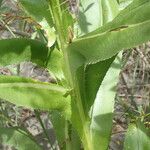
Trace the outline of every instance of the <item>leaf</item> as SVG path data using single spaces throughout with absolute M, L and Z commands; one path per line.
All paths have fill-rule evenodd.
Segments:
M 0 66 L 4 66 L 12 64 L 16 64 L 21 62 L 24 61 L 30 61 L 48 69 L 50 73 L 56 77 L 56 78 L 60 79 L 64 78 L 61 66 L 62 58 L 62 53 L 57 50 L 53 50 L 51 53 L 50 57 L 49 59 L 48 53 L 48 49 L 46 45 L 46 44 L 41 43 L 40 41 L 28 39 L 23 39 L 23 38 L 21 39 L 12 39 L 0 40 L 0 53 L 1 57 L 0 62 Z
M 119 10 L 118 9 L 118 5 L 116 1 L 117 0 L 82 0 L 80 6 L 78 19 L 78 23 L 80 30 L 78 32 L 79 35 L 83 35 L 88 33 L 96 29 L 101 26 L 110 21 L 117 15 Z M 94 18 L 92 15 L 90 14 L 94 14 Z
M 86 58 L 86 62 L 87 64 L 94 63 L 108 59 L 117 54 L 120 50 L 125 49 L 127 49 L 143 43 L 148 41 L 150 38 L 150 29 L 149 31 L 150 24 L 150 20 L 144 22 L 132 25 L 124 26 L 121 27 L 101 34 L 98 34 L 98 33 L 92 36 L 88 36 L 83 38 L 78 39 L 68 46 L 68 51 L 76 51 Z M 91 51 L 92 48 L 92 53 Z
M 64 77 L 62 67 L 63 58 L 62 54 L 59 50 L 55 49 L 51 52 L 50 57 L 48 61 L 47 66 L 47 67 L 52 76 L 55 76 L 53 77 L 57 78 L 61 80 L 65 78 Z
M 90 138 L 86 132 L 84 136 L 85 128 L 88 118 L 88 101 L 90 90 L 87 91 L 87 87 L 86 83 L 89 81 L 92 82 L 92 75 L 88 75 L 91 76 L 91 80 L 86 79 L 87 74 L 86 73 L 88 66 L 92 65 L 97 67 L 95 68 L 100 71 L 97 64 L 103 62 L 108 61 L 107 69 L 102 72 L 102 76 L 98 76 L 94 80 L 94 75 L 98 74 L 94 72 L 94 66 L 93 69 L 93 74 L 92 71 L 94 82 L 93 80 L 94 90 L 96 95 L 98 87 L 101 83 L 100 79 L 101 80 L 104 76 L 112 61 L 116 54 L 123 49 L 130 48 L 147 41 L 150 39 L 150 17 L 149 19 L 150 2 L 147 1 L 141 2 L 140 1 L 130 5 L 117 16 L 113 21 L 94 31 L 83 36 L 78 39 L 76 39 L 68 46 L 67 51 L 69 59 L 73 83 L 72 85 L 78 101 L 72 102 L 72 121 L 80 136 L 84 145 L 86 145 L 84 137 Z M 112 121 L 111 117 L 112 113 L 112 106 L 114 101 L 113 101 L 110 109 L 108 109 L 108 115 L 106 115 L 106 119 L 110 118 L 109 123 L 110 121 L 110 126 L 108 126 L 103 140 L 106 146 L 108 141 L 105 140 L 109 135 Z M 86 122 L 83 124 L 84 117 L 80 116 L 80 111 L 81 113 L 83 109 L 86 117 Z M 83 106 L 79 108 L 77 106 L 73 106 L 78 102 Z M 91 93 L 91 99 L 90 104 L 92 103 L 92 99 L 95 97 Z M 138 15 L 142 17 L 138 20 Z M 100 83 L 94 84 L 98 81 Z M 92 138 L 96 137 L 93 132 L 94 137 Z
M 101 0 L 102 10 L 103 25 L 113 20 L 119 12 L 119 7 L 116 0 Z
M 39 23 L 45 31 L 48 39 L 48 46 L 51 47 L 54 43 L 56 40 L 55 30 L 54 30 L 53 26 L 53 22 L 49 7 L 49 4 L 47 0 L 19 0 L 20 3 L 22 7 L 25 12 Z
M 89 64 L 84 67 L 84 73 L 82 76 L 84 76 L 84 79 L 79 80 L 80 86 L 84 84 L 85 84 L 85 87 L 80 87 L 80 89 L 83 91 L 80 93 L 86 93 L 85 104 L 82 105 L 85 106 L 87 105 L 88 109 L 87 110 L 88 112 L 90 108 L 93 103 L 94 100 L 96 96 L 97 91 L 107 71 L 111 64 L 114 60 L 115 57 L 109 59 L 108 60 L 99 62 L 94 64 Z M 101 12 L 101 17 L 100 19 L 103 24 L 104 24 L 110 21 L 115 17 L 119 10 L 118 11 L 118 6 L 116 2 L 116 0 L 111 1 L 107 0 L 105 1 L 101 0 L 103 1 L 99 1 L 100 8 L 99 9 Z M 95 22 L 91 22 L 93 23 L 93 28 L 94 30 L 94 26 Z M 80 73 L 79 76 L 81 76 L 82 75 Z M 85 91 L 84 91 L 81 89 L 85 89 Z M 83 81 L 86 83 L 82 83 Z M 89 15 L 88 17 L 90 17 Z
M 111 64 L 114 60 L 115 56 L 114 57 L 107 60 L 98 62 L 94 64 L 85 64 L 86 60 L 86 58 L 81 54 L 74 50 L 71 49 L 67 51 L 69 56 L 70 63 L 70 67 L 72 72 L 73 79 L 75 84 L 74 85 L 77 90 L 78 95 L 76 96 L 78 100 L 82 102 L 78 102 L 78 103 L 82 104 L 81 108 L 76 107 L 76 104 L 77 102 L 72 102 L 72 121 L 74 126 L 78 132 L 84 145 L 86 145 L 85 141 L 85 137 L 89 138 L 89 144 L 90 142 L 90 136 L 87 134 L 89 133 L 83 133 L 87 129 L 85 129 L 86 124 L 90 124 L 86 122 L 83 123 L 82 119 L 84 118 L 80 117 L 81 110 L 82 106 L 87 120 L 86 121 L 89 119 L 89 111 L 94 101 L 99 87 L 107 71 Z M 105 21 L 111 21 L 106 19 L 110 18 L 106 16 L 109 15 L 104 13 L 103 16 L 104 14 Z M 98 22 L 92 22 L 91 27 L 93 29 L 95 29 L 95 24 Z M 103 3 L 105 7 L 103 8 L 108 8 L 108 5 L 110 8 L 110 5 L 106 4 L 104 0 Z M 114 13 L 110 14 L 112 20 L 114 16 L 115 17 Z M 93 50 L 97 45 L 90 49 L 93 51 Z M 89 17 L 91 17 L 91 16 L 89 13 Z M 109 9 L 111 10 L 109 13 L 113 10 Z
M 27 0 L 19 0 L 19 1 L 21 5 L 27 13 L 31 15 L 37 22 L 41 22 L 43 19 L 43 18 L 49 23 L 47 24 L 52 24 L 52 17 L 51 17 L 49 8 L 48 3 L 46 0 L 31 0 L 33 1 Z
M 0 66 L 4 66 L 12 64 L 19 63 L 23 61 L 31 61 L 38 64 L 39 65 L 44 66 L 46 65 L 46 61 L 48 53 L 48 49 L 45 44 L 44 44 L 39 41 L 27 39 L 8 39 L 4 40 L 0 40 L 0 54 L 1 58 L 0 61 Z
M 64 140 L 66 140 L 65 137 L 65 125 L 66 121 L 64 117 L 58 112 L 57 111 L 53 111 L 51 114 L 51 115 L 50 119 L 53 125 L 56 136 L 56 138 L 58 142 L 60 148 L 63 149 L 66 141 Z M 61 123 L 61 127 L 60 125 Z
M 85 79 L 86 81 L 85 85 L 86 89 L 86 99 L 88 103 L 89 110 L 93 103 L 93 107 L 91 109 L 91 117 L 90 132 L 92 136 L 92 140 L 94 149 L 99 149 L 99 148 L 103 150 L 107 149 L 109 142 L 111 132 L 112 124 L 112 118 L 116 91 L 113 89 L 116 85 L 118 80 L 118 76 L 120 71 L 120 67 L 115 68 L 114 65 L 117 64 L 120 66 L 118 61 L 118 57 L 120 58 L 122 56 L 118 55 L 119 56 L 115 59 L 116 56 L 115 56 L 111 58 L 91 65 L 91 64 L 86 66 L 85 75 L 86 73 Z M 114 18 L 115 18 L 119 11 L 116 2 L 107 0 L 109 1 L 102 1 L 102 5 L 103 5 L 102 9 L 104 13 L 103 14 L 103 22 L 104 24 L 110 21 Z M 106 120 L 108 124 L 106 125 Z M 105 121 L 105 126 L 104 124 Z
M 122 10 L 127 7 L 127 6 L 133 2 L 133 0 L 119 0 L 119 9 Z
M 120 12 L 115 19 L 111 22 L 100 28 L 99 28 L 96 30 L 88 34 L 89 35 L 94 35 L 98 33 L 98 32 L 100 33 L 104 33 L 104 32 L 119 28 L 120 27 L 126 25 L 134 24 L 133 25 L 146 21 L 148 21 L 150 18 L 148 14 L 149 14 L 149 0 L 134 0 L 130 5 L 123 10 L 121 11 Z
M 17 128 L 12 128 L 14 127 L 8 128 L 4 128 L 0 127 L 0 143 L 4 145 L 6 145 L 13 146 L 15 149 L 20 150 L 30 150 L 28 149 L 37 150 L 41 150 L 41 149 L 30 137 L 30 135 L 29 135 L 25 132 L 24 131 Z
M 78 31 L 79 35 L 87 34 L 88 33 L 92 31 L 102 25 L 101 16 L 102 15 L 100 9 L 100 1 L 98 0 L 82 0 L 81 2 L 80 0 L 80 5 L 78 17 L 78 23 L 80 30 Z M 94 14 L 94 18 L 92 15 L 90 14 Z
M 35 109 L 48 110 L 58 110 L 65 113 L 66 117 L 69 117 L 70 113 L 70 97 L 65 97 L 65 93 L 66 94 L 68 90 L 62 87 L 55 84 L 44 83 L 32 80 L 19 77 L 7 76 L 0 76 L 0 98 L 4 99 L 8 101 L 17 105 L 18 106 L 22 106 Z
M 0 0 L 0 8 L 2 4 L 2 2 L 3 0 Z
M 101 85 L 101 83 L 103 80 L 108 70 L 111 66 L 111 65 L 114 60 L 116 56 L 113 57 L 104 61 L 101 61 L 97 63 L 92 65 L 88 65 L 86 66 L 85 75 L 85 81 L 86 97 L 87 102 L 86 102 L 88 105 L 88 111 L 89 111 L 94 101 L 98 90 Z
M 124 150 L 149 150 L 150 148 L 150 140 L 149 133 L 150 133 L 145 127 L 143 123 L 139 122 L 135 124 L 130 124 L 127 131 L 124 144 Z
M 93 107 L 91 111 L 91 115 L 92 119 L 90 127 L 91 132 L 92 136 L 93 146 L 94 144 L 94 149 L 99 149 L 104 150 L 108 148 L 111 133 L 112 125 L 112 120 L 114 107 L 116 91 L 115 87 L 116 87 L 118 81 L 121 65 L 120 61 L 121 55 L 118 55 L 114 61 L 111 65 L 110 68 L 106 74 L 98 91 Z
M 67 147 L 70 147 L 71 150 L 76 150 L 80 149 L 81 143 L 80 139 L 74 129 L 70 124 L 59 112 L 55 111 L 53 111 L 50 118 L 54 128 L 55 132 L 59 145 L 60 149 L 62 150 L 66 150 Z M 61 127 L 60 125 L 61 123 Z

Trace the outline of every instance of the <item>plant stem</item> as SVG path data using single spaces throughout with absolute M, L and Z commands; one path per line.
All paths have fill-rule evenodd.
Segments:
M 41 121 L 40 113 L 36 110 L 34 110 L 36 118 L 37 118 L 43 130 L 46 137 L 47 138 L 51 148 L 53 150 L 53 149 L 50 138 L 49 137 L 44 125 L 42 119 Z
M 49 0 L 50 7 L 54 22 L 56 30 L 58 34 L 60 43 L 60 47 L 63 53 L 65 65 L 67 72 L 68 81 L 70 85 L 74 90 L 73 94 L 71 95 L 77 107 L 79 114 L 79 119 L 81 123 L 83 131 L 83 135 L 82 139 L 83 145 L 85 149 L 86 150 L 93 150 L 91 136 L 90 137 L 90 132 L 89 130 L 87 121 L 83 107 L 80 92 L 79 87 L 77 83 L 78 83 L 72 74 L 70 70 L 70 63 L 68 55 L 68 52 L 66 50 L 67 44 L 65 40 L 65 36 L 64 31 L 62 27 L 63 27 L 62 14 L 60 6 L 59 0 Z

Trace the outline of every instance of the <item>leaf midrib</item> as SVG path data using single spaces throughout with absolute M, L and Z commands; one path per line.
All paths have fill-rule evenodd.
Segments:
M 67 92 L 65 91 L 67 90 L 62 87 L 54 85 L 44 85 L 36 83 L 35 84 L 31 83 L 25 83 L 21 82 L 17 83 L 16 82 L 12 83 L 11 82 L 9 83 L 0 83 L 0 88 L 9 88 L 7 87 L 11 88 L 15 87 L 20 88 L 31 88 L 40 89 L 44 89 L 53 91 L 63 93 Z

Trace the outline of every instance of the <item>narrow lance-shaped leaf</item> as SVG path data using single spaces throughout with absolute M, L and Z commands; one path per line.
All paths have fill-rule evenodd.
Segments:
M 85 57 L 86 61 L 86 63 L 94 63 L 110 58 L 119 52 L 120 50 L 130 48 L 148 41 L 150 38 L 150 29 L 149 31 L 150 25 L 150 20 L 144 22 L 132 25 L 127 26 L 123 26 L 117 29 L 112 30 L 105 33 L 98 34 L 91 36 L 82 38 L 77 40 L 68 47 L 68 50 L 71 51 L 78 51 L 81 55 Z M 92 52 L 91 50 L 92 48 Z
M 101 83 L 108 69 L 113 61 L 115 57 L 109 59 L 105 61 L 98 62 L 94 64 L 84 64 L 85 62 L 85 58 L 81 54 L 76 51 L 68 51 L 70 58 L 71 63 L 71 67 L 70 67 L 73 74 L 74 82 L 78 83 L 79 87 L 83 106 L 86 116 L 87 117 L 88 117 L 90 108 L 93 103 L 96 96 L 96 94 Z M 77 109 L 79 108 L 74 108 L 75 106 L 75 104 L 73 104 L 72 107 L 73 110 L 72 117 L 73 122 L 77 130 L 81 137 L 82 137 L 83 131 L 82 124 L 78 116 L 79 116 L 78 113 Z M 111 12 L 111 6 L 107 0 L 107 4 L 105 3 L 106 1 L 103 1 L 103 8 L 105 8 L 110 10 L 109 13 L 112 13 L 109 15 L 110 14 L 105 14 L 105 10 L 103 13 L 103 18 L 99 18 L 102 19 L 106 18 L 105 19 L 106 22 L 112 20 L 115 17 L 116 13 Z M 95 24 L 98 22 L 92 22 L 91 26 L 90 27 L 92 26 L 92 29 L 95 29 Z M 91 17 L 91 15 L 88 16 L 86 12 L 86 16 L 89 17 Z M 107 133 L 105 134 L 109 134 L 110 128 Z M 92 50 L 96 47 L 94 47 L 90 49 Z M 106 140 L 105 142 L 105 146 L 107 144 Z M 106 20 L 109 18 L 110 20 Z M 103 20 L 101 22 L 105 23 L 103 21 Z M 93 131 L 89 132 L 92 133 L 92 132 Z M 99 147 L 99 145 L 96 146 Z
M 93 107 L 91 111 L 91 117 L 92 119 L 90 127 L 92 136 L 93 146 L 94 144 L 94 149 L 98 149 L 100 147 L 101 150 L 104 150 L 108 148 L 108 146 L 110 138 L 112 126 L 112 120 L 114 107 L 116 91 L 116 86 L 118 81 L 120 69 L 121 67 L 120 63 L 121 57 L 121 52 L 120 55 L 118 55 L 110 67 L 110 68 L 106 74 L 103 81 L 102 80 L 102 84 L 99 89 L 95 100 L 94 103 Z M 104 65 L 103 67 L 105 67 Z
M 142 3 L 135 3 L 134 5 L 130 6 L 124 11 L 121 12 L 116 19 L 107 25 L 78 39 L 73 41 L 68 47 L 67 51 L 69 56 L 71 72 L 72 72 L 74 82 L 79 82 L 83 83 L 80 89 L 84 90 L 85 89 L 85 85 L 83 85 L 86 81 L 84 77 L 82 77 L 86 65 L 95 64 L 101 61 L 105 61 L 106 59 L 110 59 L 111 57 L 116 55 L 120 50 L 132 47 L 147 41 L 150 39 L 149 27 L 150 25 L 149 16 L 150 4 L 147 0 Z M 138 21 L 137 17 L 131 17 L 134 19 L 130 20 L 127 20 L 129 19 L 131 14 L 135 16 L 139 16 L 137 15 L 143 16 Z M 80 125 L 80 120 L 79 122 L 74 123 L 77 124 L 76 128 L 80 128 L 81 130 L 79 131 L 82 136 L 82 127 Z M 74 121 L 76 117 L 74 114 L 73 119 Z M 80 97 L 84 98 L 85 94 Z M 126 26 L 126 23 L 130 25 Z M 121 20 L 121 16 L 123 17 Z
M 150 132 L 149 130 L 145 128 L 144 124 L 141 122 L 139 122 L 135 124 L 130 124 L 127 131 L 126 136 L 125 134 L 124 150 L 149 150 L 150 148 L 150 139 L 149 134 L 150 136 Z
M 94 149 L 99 149 L 99 148 L 103 150 L 107 149 L 109 143 L 112 126 L 112 121 L 113 111 L 115 99 L 115 95 L 116 91 L 115 88 L 118 81 L 119 71 L 120 73 L 120 68 L 121 52 L 120 55 L 119 54 L 115 60 L 115 56 L 106 60 L 98 62 L 98 63 L 91 65 L 87 65 L 86 72 L 86 98 L 88 102 L 89 106 L 93 106 L 91 109 L 91 121 L 90 130 L 91 132 Z M 116 1 L 106 0 L 108 1 L 102 1 L 103 18 L 103 22 L 104 24 L 114 19 L 119 11 L 118 5 Z M 95 72 L 94 74 L 92 73 Z
M 85 80 L 85 85 L 86 91 L 86 103 L 88 103 L 88 111 L 93 103 L 96 96 L 96 94 L 104 77 L 105 76 L 107 71 L 111 64 L 114 60 L 116 56 L 113 57 L 107 60 L 101 61 L 97 63 L 93 64 L 90 64 L 86 65 L 84 70 L 85 72 L 84 76 Z M 113 20 L 119 11 L 118 8 L 118 4 L 117 6 L 116 0 L 114 1 L 106 0 L 108 1 L 101 1 L 102 8 L 101 6 L 102 12 L 102 18 L 100 19 L 105 20 L 103 23 L 104 24 L 112 20 Z M 79 83 L 80 83 L 84 84 L 80 81 Z M 107 10 L 109 11 L 106 11 Z
M 104 32 L 119 28 L 120 27 L 126 25 L 136 24 L 146 21 L 150 19 L 149 12 L 149 5 L 150 1 L 148 0 L 134 0 L 130 5 L 121 11 L 120 12 L 115 19 L 111 22 L 100 28 L 99 28 L 92 32 L 87 35 L 94 35 L 98 33 L 104 33 Z
M 8 76 L 0 76 L 0 98 L 4 99 L 19 106 L 23 106 L 35 109 L 48 110 L 58 110 L 64 113 L 65 113 L 66 117 L 69 117 L 70 113 L 70 99 L 69 95 L 67 98 L 65 95 L 66 94 L 68 90 L 62 87 L 55 84 L 44 83 L 28 79 L 18 77 Z
M 37 150 L 41 150 L 40 146 L 35 143 L 35 141 L 33 141 L 27 133 L 20 129 L 16 128 L 2 128 L 1 126 L 0 131 L 0 142 L 1 144 L 13 147 L 16 149 L 21 150 L 30 150 L 28 149 Z

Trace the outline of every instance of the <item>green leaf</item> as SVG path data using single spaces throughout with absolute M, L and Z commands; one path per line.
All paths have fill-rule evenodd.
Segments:
M 51 115 L 50 119 L 53 125 L 57 140 L 60 148 L 63 149 L 65 145 L 66 140 L 65 137 L 65 125 L 66 121 L 64 117 L 58 112 L 57 111 L 53 111 L 51 114 Z M 61 123 L 61 127 L 60 125 Z
M 0 8 L 2 4 L 2 2 L 3 0 L 0 0 Z
M 100 1 L 98 0 L 84 0 L 80 1 L 81 4 L 80 5 L 78 19 L 78 23 L 80 30 L 78 31 L 80 36 L 81 35 L 86 34 L 94 30 L 103 24 L 101 19 L 101 15 L 102 15 L 101 11 L 100 7 L 101 9 Z M 94 18 L 92 15 L 90 14 L 94 14 Z
M 128 6 L 129 4 L 133 2 L 133 0 L 118 0 L 119 2 L 119 9 L 122 10 Z
M 120 63 L 121 55 L 118 55 L 110 67 L 110 68 L 106 74 L 99 89 L 93 106 L 91 114 L 92 119 L 90 127 L 91 131 L 94 148 L 94 149 L 98 149 L 105 150 L 108 148 L 111 132 L 112 126 L 112 121 L 114 106 L 116 91 L 115 87 L 116 87 L 118 81 L 120 69 L 121 67 Z M 105 68 L 104 65 L 103 67 Z
M 70 68 L 72 72 L 73 79 L 75 88 L 73 89 L 77 89 L 77 94 L 76 98 L 79 99 L 79 102 L 74 102 L 74 99 L 72 102 L 72 121 L 74 126 L 78 132 L 81 138 L 82 142 L 90 148 L 90 143 L 88 146 L 85 142 L 85 138 L 88 139 L 89 137 L 89 144 L 90 142 L 90 135 L 87 134 L 89 133 L 84 133 L 86 129 L 86 125 L 87 127 L 89 123 L 87 120 L 89 119 L 89 111 L 93 103 L 96 96 L 96 94 L 101 83 L 108 69 L 113 61 L 115 57 L 109 59 L 105 61 L 101 61 L 94 64 L 85 64 L 86 60 L 84 56 L 76 51 L 75 51 L 71 49 L 67 51 L 69 56 L 70 64 Z M 79 116 L 82 110 L 83 109 L 86 119 L 87 122 L 84 122 L 81 120 L 85 118 Z M 96 21 L 91 24 L 92 29 L 95 29 L 95 24 L 97 23 Z M 109 15 L 104 13 L 105 14 L 103 14 L 106 22 L 107 18 L 108 20 L 107 15 L 110 16 Z M 111 5 L 105 5 L 106 4 L 104 0 L 103 3 L 106 9 L 107 7 Z M 76 107 L 76 103 L 80 103 L 78 104 L 82 105 L 80 109 L 77 105 Z M 112 18 L 116 16 L 112 13 L 110 15 Z M 93 50 L 96 46 L 96 45 L 90 50 L 94 51 Z M 112 9 L 111 11 L 108 13 L 111 13 Z M 91 15 L 88 16 L 91 17 Z
M 145 127 L 143 123 L 139 122 L 135 124 L 130 124 L 127 131 L 124 144 L 124 150 L 149 150 L 150 148 L 150 139 L 149 135 L 150 133 Z
M 60 51 L 56 49 L 55 49 L 51 52 L 50 57 L 48 61 L 47 66 L 47 67 L 51 75 L 55 77 L 56 78 L 61 79 L 59 80 L 64 79 L 63 71 L 62 68 L 62 64 L 63 56 L 61 52 L 62 51 Z
M 147 41 L 150 39 L 149 29 L 150 29 L 149 25 L 150 25 L 149 15 L 148 15 L 150 7 L 150 2 L 146 2 L 146 0 L 143 3 L 139 2 L 135 2 L 134 5 L 130 6 L 120 13 L 120 15 L 110 23 L 99 29 L 94 32 L 91 33 L 87 36 L 78 39 L 68 46 L 68 54 L 70 55 L 71 67 L 73 74 L 79 74 L 80 78 L 79 83 L 81 83 L 83 88 L 79 88 L 83 91 L 85 87 L 83 82 L 87 82 L 93 80 L 87 79 L 85 80 L 83 76 L 82 78 L 81 71 L 83 67 L 85 71 L 84 62 L 87 65 L 95 64 L 99 62 L 109 58 L 111 61 L 111 57 L 117 54 L 120 50 L 132 47 Z M 127 24 L 125 22 L 129 23 L 128 17 L 133 16 L 137 16 L 137 14 L 141 15 L 143 19 L 140 20 L 145 22 L 143 22 L 139 23 L 139 19 L 138 21 L 136 17 L 131 17 L 132 19 L 133 24 L 126 28 L 122 26 L 122 28 L 118 28 L 113 30 L 113 26 L 117 28 L 117 22 L 119 25 L 123 25 Z M 83 98 L 85 99 L 86 102 L 87 98 Z M 103 31 L 108 31 L 106 32 L 101 32 Z M 90 89 L 87 93 L 89 93 Z M 72 58 L 75 57 L 77 58 Z M 79 72 L 81 73 L 76 73 Z
M 46 61 L 48 53 L 48 49 L 45 44 L 44 44 L 39 41 L 27 39 L 8 39 L 4 40 L 0 40 L 0 54 L 1 58 L 0 61 L 0 66 L 4 66 L 12 64 L 19 63 L 23 61 L 31 61 L 38 64 L 39 65 L 44 66 L 46 65 Z
M 112 21 L 116 16 L 119 12 L 119 7 L 116 0 L 101 0 L 102 10 L 103 25 L 107 23 L 108 22 Z
M 85 105 L 88 112 L 96 96 L 96 94 L 101 83 L 108 69 L 113 61 L 115 57 L 114 57 L 104 61 L 103 61 L 93 64 L 86 64 L 83 69 L 83 65 L 80 69 L 78 69 L 77 73 L 79 77 L 78 78 L 81 91 L 81 93 L 85 93 L 85 98 L 84 95 L 82 99 L 86 101 L 83 102 L 83 108 Z M 116 0 L 111 1 L 109 0 L 103 1 L 103 0 L 101 1 L 97 1 L 100 6 L 97 10 L 101 11 L 101 16 L 99 21 L 104 23 L 103 24 L 110 21 L 115 17 L 119 10 L 118 9 L 118 5 L 116 1 Z M 92 29 L 95 29 L 95 24 L 98 22 L 92 22 L 91 27 L 92 25 Z M 90 12 L 87 9 L 85 13 L 86 17 L 90 19 L 91 15 L 87 15 L 86 16 L 86 12 Z M 95 1 L 94 0 L 91 7 L 93 7 Z M 83 2 L 82 6 L 86 5 Z M 80 70 L 84 69 L 83 70 L 85 71 L 78 71 Z M 91 14 L 91 12 L 89 13 Z M 95 48 L 94 46 L 93 48 Z
M 86 137 L 90 142 L 90 137 L 86 131 L 86 123 L 88 122 L 83 123 L 84 117 L 80 115 L 83 110 L 88 121 L 88 100 L 91 88 L 87 88 L 88 81 L 92 82 L 93 77 L 93 88 L 92 92 L 95 91 L 95 95 L 91 93 L 90 99 L 91 97 L 90 103 L 91 105 L 92 100 L 95 96 L 99 85 L 100 85 L 103 78 L 112 61 L 116 54 L 123 49 L 130 48 L 147 41 L 150 39 L 150 19 L 149 15 L 150 6 L 150 2 L 144 0 L 143 4 L 142 2 L 135 3 L 130 5 L 117 16 L 113 21 L 94 31 L 84 36 L 74 40 L 67 48 L 67 52 L 69 59 L 73 83 L 72 85 L 76 96 L 77 102 L 72 102 L 72 121 L 80 136 L 85 146 L 86 146 L 85 139 Z M 102 141 L 106 143 L 104 147 L 108 144 L 107 137 L 109 137 L 112 121 L 112 107 L 114 102 L 111 98 L 112 104 L 108 110 L 107 108 L 108 114 L 104 112 L 106 116 L 105 119 L 109 120 L 110 126 L 108 126 L 105 132 L 105 135 Z M 95 70 L 100 71 L 98 67 L 98 62 L 100 66 L 100 63 L 104 64 L 108 61 L 106 66 L 108 67 L 102 70 L 105 72 L 101 72 L 102 76 L 98 76 L 98 73 L 94 71 L 94 64 L 95 66 Z M 90 72 L 89 79 L 91 76 L 91 81 L 86 78 L 87 75 L 86 72 L 88 68 L 88 65 L 93 67 Z M 82 104 L 82 107 L 74 106 L 77 103 Z M 93 138 L 96 137 L 97 133 L 95 131 L 95 135 L 93 130 Z M 142 17 L 138 20 L 138 15 Z M 100 83 L 94 84 L 98 81 Z M 97 75 L 94 79 L 94 75 Z M 87 147 L 90 147 L 90 143 Z M 109 95 L 114 94 L 114 92 Z M 110 116 L 110 120 L 108 119 Z M 92 72 L 93 69 L 93 74 Z
M 55 84 L 44 83 L 28 79 L 18 77 L 8 76 L 0 76 L 0 98 L 4 99 L 19 106 L 24 106 L 29 108 L 45 110 L 58 110 L 65 113 L 65 114 L 68 118 L 70 114 L 70 97 L 65 97 L 65 93 L 66 94 L 68 90 L 62 87 Z
M 30 137 L 30 135 L 29 135 L 25 132 L 24 131 L 17 128 L 2 128 L 1 126 L 0 131 L 0 143 L 4 145 L 6 145 L 13 146 L 15 149 L 20 150 L 28 150 L 30 149 L 35 150 L 41 150 L 41 149 Z
M 59 112 L 55 111 L 53 111 L 50 118 L 54 128 L 55 132 L 59 145 L 60 149 L 62 150 L 66 150 L 66 147 L 70 147 L 71 150 L 76 150 L 80 149 L 81 143 L 80 139 L 74 129 L 70 124 Z M 61 123 L 61 127 L 60 125 Z
M 92 65 L 88 65 L 86 66 L 85 75 L 85 86 L 86 92 L 85 90 L 86 96 L 86 100 L 87 100 L 86 102 L 88 106 L 88 111 L 89 111 L 94 101 L 98 90 L 101 85 L 102 82 L 106 74 L 106 73 L 110 67 L 116 56 L 113 57 L 104 61 L 101 61 L 97 63 Z
M 104 32 L 119 28 L 120 27 L 126 25 L 133 25 L 144 22 L 144 21 L 148 21 L 150 19 L 149 12 L 149 7 L 150 7 L 149 5 L 150 1 L 148 0 L 134 0 L 130 5 L 123 10 L 121 11 L 120 12 L 117 16 L 113 21 L 98 29 L 93 32 L 89 33 L 89 35 L 94 35 L 98 33 L 104 33 Z
M 53 50 L 50 55 L 50 58 L 48 55 L 48 47 L 40 41 L 28 39 L 23 39 L 12 39 L 0 40 L 0 53 L 1 57 L 0 62 L 0 66 L 4 66 L 12 64 L 16 64 L 21 62 L 24 61 L 30 61 L 39 65 L 43 67 L 47 67 L 47 68 L 51 74 L 52 75 L 59 79 L 60 79 L 64 78 L 62 69 L 61 65 L 62 61 L 62 56 L 61 52 L 57 50 Z
M 73 43 L 68 46 L 68 51 L 76 51 L 82 55 L 84 58 L 85 56 L 86 62 L 87 64 L 94 63 L 108 59 L 117 54 L 120 50 L 125 49 L 127 49 L 138 45 L 148 41 L 150 38 L 150 20 L 147 20 L 147 21 L 139 23 L 133 25 L 123 26 L 113 30 L 103 33 L 100 34 L 98 33 L 92 36 L 89 36 L 75 40 Z M 150 2 L 149 5 L 146 5 L 150 7 Z
M 38 22 L 42 22 L 45 18 L 45 21 L 50 25 L 52 25 L 53 24 L 52 19 L 49 8 L 48 1 L 46 0 L 31 0 L 33 1 L 29 0 L 19 0 L 20 3 L 24 10 Z
M 48 1 L 46 0 L 19 0 L 20 3 L 22 7 L 25 12 L 39 23 L 45 31 L 48 39 L 48 46 L 51 47 L 54 43 L 56 40 L 55 30 L 54 30 L 53 26 L 53 22 L 50 10 Z
M 119 10 L 118 5 L 116 1 L 117 0 L 82 0 L 80 6 L 78 19 L 78 23 L 80 30 L 78 32 L 79 35 L 83 35 L 88 33 L 96 29 L 101 26 L 110 21 L 118 14 Z M 94 14 L 94 18 L 92 15 L 90 14 Z
M 101 28 L 100 29 L 90 33 L 87 35 L 75 40 L 74 42 L 69 45 L 67 50 L 69 55 L 70 55 L 71 61 L 77 66 L 71 66 L 72 70 L 76 71 L 77 69 L 83 65 L 83 63 L 90 64 L 94 64 L 98 62 L 103 60 L 108 59 L 117 54 L 120 50 L 133 47 L 144 42 L 148 41 L 150 38 L 149 29 L 150 21 L 149 12 L 150 6 L 150 2 L 143 2 L 142 4 L 140 3 L 135 3 L 132 7 L 130 6 L 120 13 L 116 19 L 110 23 Z M 127 19 L 131 16 L 131 12 L 134 17 L 132 17 L 132 21 Z M 140 15 L 142 19 L 137 19 L 137 14 L 139 14 Z M 130 25 L 126 26 L 125 27 L 126 23 L 130 23 Z M 125 11 L 127 10 L 131 10 L 129 12 Z M 73 58 L 73 56 L 77 57 L 79 58 Z M 113 28 L 117 27 L 118 24 L 118 28 Z

